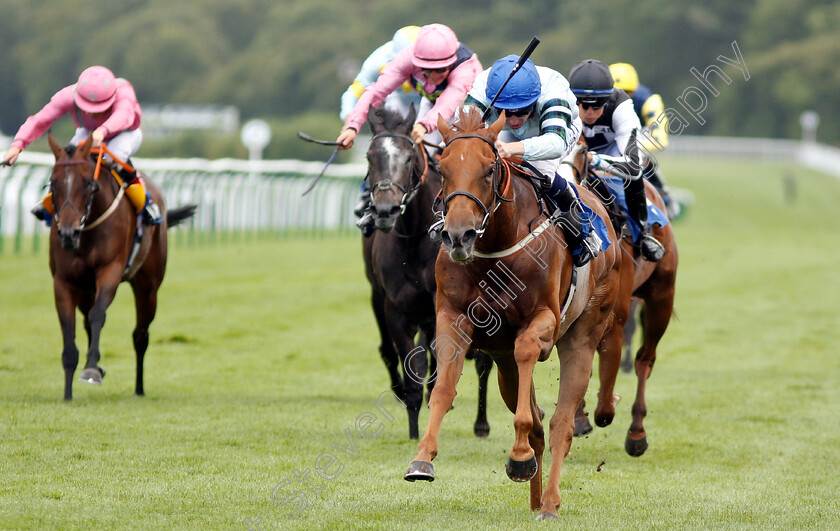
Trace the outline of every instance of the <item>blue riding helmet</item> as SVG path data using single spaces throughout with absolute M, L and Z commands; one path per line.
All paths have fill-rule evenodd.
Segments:
M 523 109 L 537 101 L 541 93 L 541 82 L 536 66 L 532 61 L 527 60 L 512 77 L 494 104 L 496 108 L 507 110 Z M 485 94 L 490 102 L 495 97 L 510 74 L 515 64 L 519 59 L 519 55 L 509 55 L 494 62 L 488 76 Z

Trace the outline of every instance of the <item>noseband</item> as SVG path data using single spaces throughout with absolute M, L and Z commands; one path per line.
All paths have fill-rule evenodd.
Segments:
M 409 189 L 399 183 L 395 182 L 390 179 L 379 180 L 371 186 L 371 205 L 375 205 L 375 195 L 378 191 L 389 190 L 393 192 L 395 189 L 402 193 L 402 197 L 400 201 L 400 215 L 404 213 L 407 206 L 413 199 L 416 195 L 420 187 L 425 180 L 425 176 L 427 164 L 425 164 L 422 173 L 417 172 L 417 145 L 410 136 L 398 133 L 388 132 L 385 132 L 374 135 L 371 139 L 371 146 L 375 140 L 382 138 L 390 137 L 403 139 L 409 142 L 412 154 L 411 159 L 411 172 L 409 178 Z M 414 175 L 420 173 L 417 182 L 412 186 Z M 424 163 L 425 161 L 425 149 L 424 152 Z
M 492 210 L 482 202 L 480 198 L 469 192 L 462 190 L 457 190 L 446 196 L 443 200 L 443 216 L 445 216 L 448 210 L 448 204 L 451 199 L 457 196 L 465 196 L 472 200 L 481 208 L 484 213 L 483 219 L 479 228 L 475 231 L 479 237 L 485 233 L 491 215 L 496 211 L 503 202 L 511 202 L 514 200 L 505 198 L 501 187 L 502 183 L 501 170 L 502 166 L 498 151 L 493 142 L 483 136 L 475 134 L 467 134 L 463 135 L 458 135 L 452 138 L 447 142 L 446 148 L 454 141 L 459 139 L 476 138 L 481 140 L 488 144 L 491 148 L 495 157 L 492 170 L 493 178 L 492 188 L 493 190 L 493 203 Z

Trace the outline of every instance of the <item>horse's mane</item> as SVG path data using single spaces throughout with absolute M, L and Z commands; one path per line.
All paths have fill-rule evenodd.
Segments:
M 459 113 L 458 120 L 453 125 L 453 127 L 462 133 L 476 133 L 481 130 L 485 130 L 481 112 L 476 106 L 468 106 L 459 108 Z
M 68 156 L 71 157 L 73 156 L 77 149 L 77 146 L 73 144 L 68 144 L 68 145 L 64 147 L 64 149 Z

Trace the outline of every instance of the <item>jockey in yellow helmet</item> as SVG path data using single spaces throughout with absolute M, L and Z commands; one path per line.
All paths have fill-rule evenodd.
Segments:
M 667 118 L 664 114 L 664 106 L 661 96 L 652 92 L 648 87 L 639 83 L 638 75 L 634 67 L 627 63 L 615 63 L 608 66 L 614 81 L 614 86 L 623 90 L 632 99 L 634 108 L 644 130 L 638 142 L 646 153 L 654 153 L 665 149 L 668 145 Z M 679 204 L 671 198 L 669 190 L 656 164 L 649 159 L 643 171 L 644 176 L 656 187 L 665 201 L 669 218 L 674 219 L 679 213 Z

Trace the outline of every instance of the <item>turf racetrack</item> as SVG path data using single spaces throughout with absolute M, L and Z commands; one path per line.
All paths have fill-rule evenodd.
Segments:
M 61 344 L 45 250 L 38 255 L 0 255 L 0 529 L 118 528 L 297 529 L 504 529 L 539 528 L 527 507 L 527 485 L 509 482 L 503 468 L 513 438 L 512 417 L 503 405 L 492 377 L 489 403 L 490 437 L 481 441 L 472 436 L 476 390 L 474 364 L 467 362 L 454 408 L 444 420 L 434 483 L 406 483 L 401 477 L 417 448 L 408 438 L 405 414 L 388 405 L 396 417 L 392 423 L 372 404 L 388 385 L 363 275 L 359 237 L 355 235 L 315 239 L 263 237 L 211 245 L 173 245 L 146 358 L 145 398 L 134 397 L 133 304 L 129 287 L 123 286 L 109 311 L 101 344 L 107 375 L 101 388 L 75 382 L 73 403 L 62 402 Z M 636 377 L 620 373 L 616 391 L 622 395 L 614 424 L 575 441 L 561 477 L 560 525 L 573 529 L 838 528 L 840 479 L 840 308 L 839 181 L 791 167 L 730 161 L 665 159 L 663 168 L 671 185 L 691 189 L 697 198 L 692 209 L 676 226 L 680 257 L 675 318 L 663 340 L 647 393 L 649 450 L 642 458 L 627 457 L 623 448 Z M 535 379 L 539 403 L 550 413 L 556 395 L 557 359 L 538 365 Z M 378 413 L 376 438 L 360 438 L 354 422 L 364 412 Z M 797 181 L 795 204 L 782 202 L 786 174 Z M 87 342 L 79 322 L 77 343 L 82 350 Z M 594 405 L 597 373 L 586 397 Z M 314 473 L 319 464 L 329 479 Z

